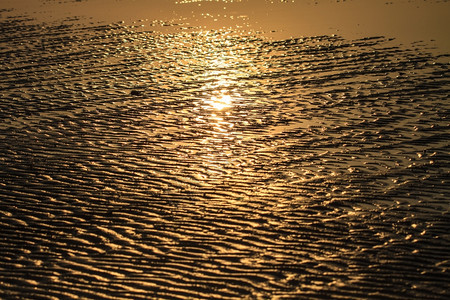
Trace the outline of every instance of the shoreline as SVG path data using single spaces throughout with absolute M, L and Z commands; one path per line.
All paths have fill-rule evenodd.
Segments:
M 24 14 L 34 19 L 38 23 L 50 22 L 78 18 L 79 23 L 90 22 L 113 23 L 122 21 L 127 24 L 136 24 L 146 30 L 161 30 L 161 32 L 201 30 L 213 30 L 229 28 L 261 33 L 265 36 L 276 40 L 325 35 L 338 35 L 348 39 L 358 39 L 368 37 L 381 36 L 394 39 L 401 44 L 425 43 L 437 53 L 450 53 L 450 40 L 447 33 L 450 22 L 450 2 L 436 1 L 427 2 L 421 1 L 408 2 L 404 1 L 371 1 L 370 3 L 354 1 L 330 1 L 265 2 L 259 5 L 253 0 L 234 2 L 198 2 L 192 3 L 158 0 L 150 2 L 142 0 L 127 1 L 117 1 L 111 6 L 108 1 L 102 0 L 54 2 L 29 1 L 19 2 L 8 0 L 3 2 L 3 8 L 14 9 L 10 14 Z

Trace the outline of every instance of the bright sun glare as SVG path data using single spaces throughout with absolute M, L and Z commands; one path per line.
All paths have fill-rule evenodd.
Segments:
M 210 102 L 211 106 L 217 110 L 223 110 L 223 109 L 231 107 L 232 98 L 228 95 L 222 95 L 220 98 L 215 96 L 212 96 Z

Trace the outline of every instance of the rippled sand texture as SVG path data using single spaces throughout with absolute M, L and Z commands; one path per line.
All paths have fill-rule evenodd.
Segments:
M 57 24 L 33 25 L 21 17 L 0 19 L 0 286 L 0 298 L 88 298 L 105 299 L 192 298 L 417 299 L 444 299 L 449 297 L 450 239 L 449 73 L 447 56 L 429 55 L 425 45 L 400 46 L 383 36 L 350 41 L 337 36 L 318 36 L 270 42 L 261 36 L 222 31 L 163 34 L 150 33 L 125 24 L 80 26 L 70 20 Z

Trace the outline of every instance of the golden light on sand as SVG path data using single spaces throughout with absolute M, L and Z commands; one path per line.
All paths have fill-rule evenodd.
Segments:
M 221 111 L 225 109 L 231 108 L 232 100 L 231 96 L 227 95 L 223 95 L 219 97 L 213 96 L 212 96 L 210 101 L 209 102 L 210 105 L 215 109 Z

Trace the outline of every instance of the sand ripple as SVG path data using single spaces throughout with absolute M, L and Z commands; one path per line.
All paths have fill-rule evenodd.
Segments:
M 57 24 L 32 24 L 23 17 L 0 19 L 0 271 L 1 298 L 94 298 L 99 299 L 198 298 L 413 299 L 443 299 L 449 297 L 450 225 L 449 202 L 450 141 L 448 56 L 431 55 L 423 44 L 401 46 L 382 36 L 349 41 L 337 36 L 317 36 L 273 42 L 257 35 L 226 31 L 158 34 L 122 24 L 80 26 L 70 20 Z M 220 111 L 214 104 L 217 98 L 232 102 Z

